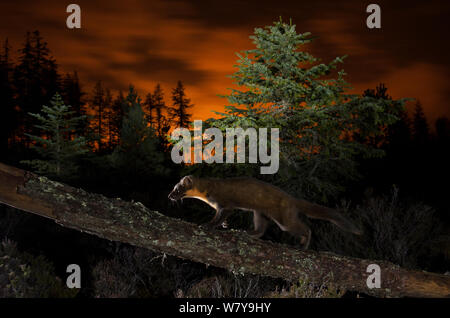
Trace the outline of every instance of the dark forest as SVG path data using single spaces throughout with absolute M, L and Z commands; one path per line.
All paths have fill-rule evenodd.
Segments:
M 369 87 L 357 98 L 383 107 L 390 117 L 380 117 L 379 134 L 353 134 L 348 144 L 335 144 L 341 148 L 356 142 L 359 148 L 343 160 L 327 161 L 324 154 L 299 157 L 292 170 L 282 157 L 280 172 L 273 176 L 260 175 L 252 164 L 223 165 L 202 163 L 193 165 L 172 163 L 170 154 L 173 143 L 169 134 L 174 127 L 190 127 L 196 115 L 192 110 L 195 103 L 181 80 L 173 83 L 172 91 L 164 91 L 159 84 L 150 88 L 146 94 L 139 94 L 131 82 L 128 91 L 115 91 L 103 83 L 101 73 L 94 88 L 88 91 L 78 70 L 66 74 L 60 71 L 59 65 L 44 37 L 39 31 L 25 33 L 20 47 L 12 47 L 6 38 L 2 39 L 0 58 L 0 131 L 1 163 L 28 170 L 66 184 L 108 197 L 138 202 L 165 215 L 201 225 L 213 217 L 212 209 L 200 201 L 186 200 L 180 205 L 174 205 L 166 198 L 175 184 L 185 175 L 215 177 L 252 176 L 276 185 L 296 197 L 337 209 L 363 227 L 364 235 L 356 238 L 323 221 L 306 220 L 313 231 L 310 249 L 366 259 L 386 260 L 408 269 L 421 270 L 444 274 L 450 267 L 449 207 L 448 182 L 450 178 L 450 119 L 442 116 L 432 121 L 426 117 L 421 101 L 417 99 L 394 100 L 385 84 Z M 226 270 L 162 254 L 123 243 L 110 241 L 62 227 L 49 220 L 1 204 L 0 209 L 0 265 L 7 263 L 14 279 L 0 270 L 0 297 L 351 297 L 356 294 L 331 285 L 324 289 L 307 282 L 294 284 L 278 279 L 254 275 L 237 276 Z M 77 263 L 84 269 L 81 289 L 68 290 L 64 285 L 67 264 Z M 272 223 L 262 239 L 288 245 L 294 248 L 299 245 L 299 239 L 282 231 Z M 234 213 L 228 221 L 228 228 L 243 230 L 253 227 L 251 213 Z M 236 121 L 237 108 L 228 107 L 223 119 L 210 119 L 209 126 L 222 128 Z M 246 109 L 242 116 L 256 116 L 260 128 L 269 120 L 251 107 Z M 320 78 L 339 77 L 331 63 Z M 346 155 L 346 150 L 330 148 L 332 152 Z M 325 119 L 311 116 L 312 120 L 325 123 Z M 241 95 L 230 96 L 239 102 Z M 13 281 L 15 288 L 8 288 Z

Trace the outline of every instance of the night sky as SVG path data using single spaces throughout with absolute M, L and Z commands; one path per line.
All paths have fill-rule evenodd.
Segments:
M 23 44 L 26 31 L 40 30 L 62 72 L 77 70 L 85 91 L 90 92 L 95 82 L 99 80 L 114 91 L 125 90 L 131 82 L 142 95 L 152 90 L 157 82 L 162 83 L 168 104 L 170 91 L 179 79 L 185 83 L 188 95 L 195 105 L 193 119 L 212 117 L 211 109 L 222 110 L 227 101 L 216 95 L 227 93 L 227 87 L 232 87 L 232 80 L 226 77 L 234 72 L 233 66 L 237 59 L 235 52 L 254 48 L 249 37 L 255 28 L 270 24 L 281 16 L 287 20 L 291 17 L 299 33 L 308 31 L 319 37 L 307 49 L 326 63 L 336 56 L 349 55 L 343 67 L 348 75 L 347 79 L 358 93 L 384 82 L 393 98 L 408 97 L 419 98 L 431 120 L 443 115 L 450 116 L 450 89 L 449 84 L 450 72 L 448 32 L 450 28 L 450 1 L 373 1 L 382 7 L 382 30 L 368 29 L 365 24 L 367 14 L 364 9 L 371 1 L 337 1 L 325 0 L 301 1 L 262 0 L 250 1 L 235 0 L 221 1 L 176 0 L 120 1 L 0 1 L 0 41 L 8 37 L 14 52 Z M 80 4 L 82 13 L 82 29 L 66 29 L 66 6 L 71 3 Z

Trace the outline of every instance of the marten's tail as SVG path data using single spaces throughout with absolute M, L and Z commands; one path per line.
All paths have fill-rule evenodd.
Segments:
M 297 200 L 297 205 L 300 213 L 305 214 L 308 218 L 327 220 L 333 223 L 339 227 L 344 230 L 358 235 L 362 235 L 362 231 L 358 228 L 351 222 L 343 216 L 336 210 L 319 205 L 308 202 L 304 200 Z

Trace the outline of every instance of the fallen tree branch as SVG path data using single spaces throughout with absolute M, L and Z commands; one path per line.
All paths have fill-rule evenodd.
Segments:
M 94 194 L 0 163 L 0 201 L 15 208 L 52 219 L 62 226 L 89 233 L 109 240 L 123 242 L 186 259 L 227 269 L 235 273 L 248 273 L 285 279 L 294 282 L 301 278 L 315 282 L 321 282 L 332 277 L 333 283 L 342 288 L 382 297 L 450 297 L 450 277 L 427 272 L 407 270 L 389 262 L 360 259 L 342 256 L 324 252 L 303 251 L 287 246 L 253 238 L 240 231 L 232 230 L 221 231 L 207 230 L 191 223 L 165 216 L 158 212 L 150 210 L 140 203 L 107 198 L 99 194 Z M 366 271 L 369 264 L 378 264 L 381 269 L 381 288 L 368 289 L 366 282 L 369 275 Z

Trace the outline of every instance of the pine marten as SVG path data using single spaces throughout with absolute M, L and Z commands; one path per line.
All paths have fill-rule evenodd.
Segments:
M 270 184 L 253 178 L 241 177 L 223 179 L 211 178 L 200 178 L 189 175 L 182 178 L 167 197 L 174 202 L 184 198 L 194 198 L 204 201 L 216 210 L 215 216 L 206 226 L 215 227 L 223 223 L 234 209 L 244 210 L 253 212 L 254 230 L 247 233 L 256 238 L 262 237 L 270 220 L 274 221 L 283 231 L 287 231 L 293 235 L 301 237 L 302 248 L 307 249 L 309 245 L 311 234 L 310 228 L 299 220 L 298 213 L 302 213 L 310 218 L 328 220 L 344 230 L 359 235 L 363 234 L 357 227 L 335 210 L 292 197 L 281 189 Z

